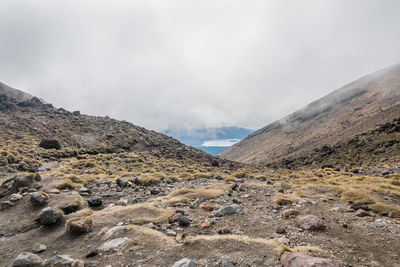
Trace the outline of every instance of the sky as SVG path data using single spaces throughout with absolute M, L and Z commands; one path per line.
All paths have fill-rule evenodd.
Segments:
M 238 126 L 257 129 L 286 115 L 362 76 L 400 62 L 400 0 L 294 0 L 290 1 L 222 0 L 145 0 L 141 1 L 127 0 L 0 0 L 0 81 L 40 97 L 56 106 L 93 115 L 106 115 L 159 131 L 170 129 L 178 130 L 205 127 Z

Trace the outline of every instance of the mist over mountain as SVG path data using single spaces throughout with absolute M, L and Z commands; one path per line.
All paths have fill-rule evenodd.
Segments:
M 393 120 L 400 117 L 400 63 L 361 78 L 315 101 L 303 108 L 281 119 L 274 122 L 255 132 L 240 142 L 222 152 L 220 156 L 227 159 L 232 159 L 244 162 L 259 163 L 268 163 L 288 158 L 298 157 L 308 153 L 312 153 L 313 149 L 326 145 L 332 146 L 339 141 L 349 139 L 360 133 L 370 131 L 379 125 Z

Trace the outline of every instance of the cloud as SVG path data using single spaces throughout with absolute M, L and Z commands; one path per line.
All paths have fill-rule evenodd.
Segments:
M 105 115 L 127 120 L 139 125 L 157 130 L 238 125 L 257 129 L 291 112 L 359 77 L 387 66 L 400 62 L 399 1 L 365 0 L 289 1 L 233 1 L 214 0 L 192 1 L 152 1 L 52 0 L 5 0 L 0 2 L 0 81 L 41 97 L 58 106 L 95 115 Z

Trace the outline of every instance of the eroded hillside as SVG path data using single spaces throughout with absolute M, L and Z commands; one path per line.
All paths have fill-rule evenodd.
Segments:
M 386 123 L 400 117 L 400 64 L 395 66 L 385 69 L 357 80 L 310 104 L 304 108 L 255 132 L 248 137 L 220 154 L 221 157 L 228 159 L 251 163 L 267 163 L 276 162 L 288 158 L 296 158 L 314 153 L 313 150 L 324 145 L 334 146 L 337 142 L 353 138 L 355 135 L 373 130 L 377 125 Z

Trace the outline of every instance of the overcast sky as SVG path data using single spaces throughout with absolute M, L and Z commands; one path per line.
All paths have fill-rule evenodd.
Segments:
M 106 115 L 156 130 L 188 128 L 207 126 L 240 126 L 259 128 L 291 112 L 361 76 L 400 62 L 400 1 L 337 0 L 261 1 L 243 0 L 154 1 L 112 0 L 107 1 L 59 0 L 0 0 L 0 81 L 38 96 L 57 106 L 94 115 Z

